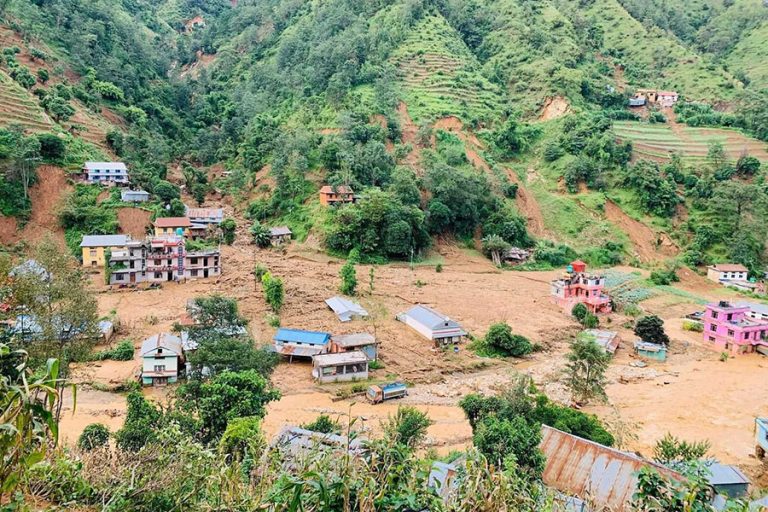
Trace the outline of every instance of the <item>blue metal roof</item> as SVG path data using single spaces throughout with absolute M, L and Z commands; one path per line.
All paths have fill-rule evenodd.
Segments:
M 303 343 L 313 345 L 324 345 L 328 343 L 331 337 L 329 333 L 291 329 L 279 328 L 273 338 L 276 341 L 292 343 Z

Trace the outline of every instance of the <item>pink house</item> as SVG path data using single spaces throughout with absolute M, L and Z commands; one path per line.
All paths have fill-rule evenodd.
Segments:
M 753 353 L 757 347 L 768 347 L 768 321 L 760 316 L 754 315 L 749 304 L 734 304 L 724 301 L 708 304 L 703 318 L 704 328 L 703 334 L 704 340 L 719 349 L 735 354 Z
M 578 303 L 584 303 L 592 313 L 611 313 L 611 298 L 603 292 L 605 285 L 605 277 L 601 275 L 589 274 L 586 270 L 586 264 L 578 260 L 571 263 L 562 277 L 551 282 L 551 296 L 554 302 L 568 312 Z

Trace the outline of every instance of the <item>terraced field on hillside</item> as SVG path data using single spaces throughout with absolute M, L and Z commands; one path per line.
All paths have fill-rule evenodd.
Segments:
M 734 160 L 746 153 L 759 159 L 764 162 L 768 162 L 768 145 L 764 142 L 751 138 L 735 130 L 708 128 L 695 128 L 682 125 L 656 124 L 626 121 L 614 123 L 614 132 L 620 139 L 632 141 L 635 157 L 659 161 L 668 161 L 673 153 L 680 153 L 687 163 L 695 163 L 704 161 L 711 143 L 722 143 L 728 155 Z
M 451 114 L 460 114 L 464 121 L 497 114 L 501 106 L 502 91 L 482 76 L 479 64 L 455 32 L 441 16 L 428 16 L 413 29 L 410 36 L 393 54 L 392 61 L 396 66 L 405 94 L 409 110 L 416 121 L 431 120 Z
M 53 124 L 48 118 L 32 96 L 25 90 L 17 84 L 4 72 L 0 71 L 0 126 L 20 125 L 31 131 L 49 131 Z

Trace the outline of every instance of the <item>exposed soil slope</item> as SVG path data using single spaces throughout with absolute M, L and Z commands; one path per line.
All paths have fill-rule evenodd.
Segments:
M 612 201 L 606 198 L 605 205 L 605 215 L 608 220 L 619 227 L 622 231 L 628 235 L 632 243 L 636 255 L 642 262 L 652 262 L 675 256 L 679 252 L 673 241 L 664 233 L 657 233 L 645 224 L 630 217 L 617 205 Z

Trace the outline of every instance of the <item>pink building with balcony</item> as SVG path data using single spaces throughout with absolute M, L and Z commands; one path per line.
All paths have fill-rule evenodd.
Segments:
M 755 352 L 759 348 L 768 347 L 768 321 L 759 316 L 754 315 L 749 304 L 732 304 L 725 301 L 708 304 L 703 318 L 704 328 L 703 334 L 704 340 L 719 349 L 735 354 L 742 354 Z
M 593 313 L 610 313 L 612 309 L 610 297 L 604 293 L 605 283 L 605 277 L 601 275 L 591 274 L 586 271 L 586 263 L 577 260 L 570 264 L 566 272 L 562 277 L 551 282 L 551 296 L 554 302 L 568 312 L 578 303 L 583 303 Z

